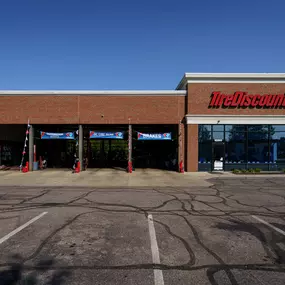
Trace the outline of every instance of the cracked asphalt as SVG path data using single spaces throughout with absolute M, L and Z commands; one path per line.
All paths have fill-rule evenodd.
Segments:
M 154 269 L 162 270 L 164 280 L 164 284 L 209 284 L 213 285 L 230 284 L 281 284 L 285 284 L 285 237 L 282 233 L 285 229 L 285 176 L 276 177 L 264 176 L 253 177 L 213 175 L 204 183 L 180 187 L 120 187 L 104 188 L 72 186 L 0 186 L 0 239 L 43 212 L 48 213 L 0 244 L 0 285 L 24 284 L 28 285 L 49 284 L 57 285 L 64 284 L 127 284 L 155 284 Z M 153 264 L 148 221 L 149 213 L 153 216 L 160 259 L 160 263 Z M 281 233 L 254 218 L 253 215 L 280 229 Z

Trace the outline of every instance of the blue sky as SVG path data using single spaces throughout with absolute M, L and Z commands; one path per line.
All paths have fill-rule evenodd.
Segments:
M 0 0 L 0 89 L 146 89 L 174 89 L 185 72 L 285 72 L 285 19 L 284 14 L 285 0 L 171 0 L 140 0 L 100 0 Z

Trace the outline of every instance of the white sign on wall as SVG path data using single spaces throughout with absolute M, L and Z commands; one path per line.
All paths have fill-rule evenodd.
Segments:
M 223 161 L 214 161 L 214 170 L 223 170 Z

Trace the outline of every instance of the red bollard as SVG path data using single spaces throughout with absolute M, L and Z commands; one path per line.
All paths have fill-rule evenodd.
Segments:
M 80 162 L 78 162 L 76 168 L 75 169 L 75 173 L 79 173 L 80 171 Z
M 23 173 L 27 173 L 29 170 L 29 164 L 27 161 L 26 164 L 23 168 L 22 166 L 22 171 Z
M 132 163 L 130 160 L 128 163 L 128 173 L 132 173 L 133 168 L 132 167 Z
M 184 168 L 183 161 L 181 161 L 179 165 L 179 171 L 180 173 L 184 173 Z

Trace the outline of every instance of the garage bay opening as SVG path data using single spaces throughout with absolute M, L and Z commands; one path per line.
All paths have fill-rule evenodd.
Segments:
M 135 168 L 149 168 L 171 170 L 176 171 L 178 168 L 178 136 L 177 125 L 134 125 L 133 128 L 133 162 Z
M 131 131 L 131 136 L 129 136 L 129 125 L 83 125 L 83 165 L 87 160 L 88 168 L 116 168 L 124 171 L 128 171 L 128 162 L 130 158 L 130 152 L 133 169 L 142 168 L 162 169 L 164 170 L 177 171 L 178 167 L 178 125 L 132 125 Z M 65 168 L 72 169 L 75 156 L 79 157 L 79 138 L 77 125 L 34 125 L 34 134 L 36 155 L 36 159 L 40 162 L 40 158 L 47 161 L 47 168 Z M 128 143 L 131 139 L 131 144 Z
M 47 165 L 47 168 L 72 168 L 74 163 L 74 157 L 78 155 L 78 126 L 74 125 L 34 125 L 35 131 L 34 137 L 36 156 L 38 161 L 46 161 Z
M 108 130 L 104 129 L 98 126 L 94 126 L 91 130 L 87 129 L 85 131 L 85 136 L 83 137 L 88 137 L 84 145 L 84 152 L 88 159 L 88 167 L 95 168 L 112 168 L 116 167 L 119 168 L 126 169 L 127 165 L 128 148 L 127 133 L 127 126 L 109 127 Z

